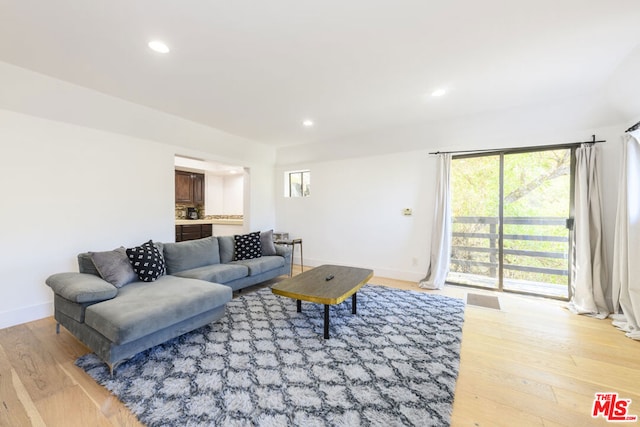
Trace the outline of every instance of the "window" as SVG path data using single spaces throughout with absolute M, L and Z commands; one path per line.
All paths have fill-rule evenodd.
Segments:
M 303 170 L 301 171 L 291 171 L 285 172 L 285 176 L 284 183 L 285 181 L 284 196 L 287 197 L 308 197 L 310 194 L 310 170 Z

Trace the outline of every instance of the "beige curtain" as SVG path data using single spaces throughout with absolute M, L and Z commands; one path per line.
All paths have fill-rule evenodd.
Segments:
M 617 213 L 614 240 L 614 255 L 612 280 L 614 308 L 613 325 L 626 332 L 627 336 L 633 339 L 640 340 L 640 142 L 640 129 L 625 135 L 619 181 Z
M 572 285 L 572 298 L 568 306 L 571 311 L 577 314 L 584 314 L 603 319 L 607 317 L 609 313 L 605 297 L 605 292 L 607 273 L 604 250 L 604 241 L 602 221 L 602 212 L 600 184 L 600 156 L 599 147 L 594 144 L 584 144 L 576 150 L 575 191 L 574 205 L 575 209 L 574 248 Z
M 452 233 L 451 218 L 451 198 L 450 179 L 451 161 L 452 155 L 447 153 L 442 154 L 438 154 L 436 192 L 436 197 L 434 203 L 434 216 L 432 226 L 430 260 L 428 270 L 426 276 L 419 283 L 419 287 L 429 289 L 441 289 L 444 285 L 449 269 Z

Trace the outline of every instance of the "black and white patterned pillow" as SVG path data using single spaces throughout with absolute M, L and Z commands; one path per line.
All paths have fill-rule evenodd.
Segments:
M 133 248 L 128 248 L 126 251 L 127 255 L 132 266 L 139 279 L 144 282 L 152 282 L 165 273 L 165 262 L 162 254 L 151 240 L 141 245 Z
M 260 232 L 253 232 L 245 235 L 234 235 L 235 248 L 234 255 L 234 260 L 244 260 L 262 257 L 262 253 L 260 237 Z

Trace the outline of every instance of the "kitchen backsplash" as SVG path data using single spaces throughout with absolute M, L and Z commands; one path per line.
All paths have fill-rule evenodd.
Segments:
M 243 215 L 207 215 L 202 219 L 211 219 L 226 220 L 224 219 L 231 220 L 243 220 Z
M 176 204 L 175 207 L 175 219 L 187 219 L 187 208 L 190 207 L 195 207 L 194 205 L 190 205 Z M 202 208 L 197 212 L 199 212 L 199 216 L 200 216 L 200 212 L 205 210 Z
M 204 211 L 204 207 L 201 207 L 198 211 L 198 219 L 222 219 L 243 220 L 243 215 L 205 215 L 203 218 Z M 182 220 L 187 219 L 187 215 L 186 215 L 188 207 L 195 207 L 192 205 L 187 205 L 175 204 L 175 220 Z

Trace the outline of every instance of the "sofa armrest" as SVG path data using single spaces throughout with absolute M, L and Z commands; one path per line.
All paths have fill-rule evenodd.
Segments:
M 292 247 L 288 245 L 280 245 L 276 244 L 275 247 L 276 251 L 276 255 L 278 255 L 286 258 L 291 256 L 292 251 Z
M 53 291 L 57 295 L 72 302 L 81 303 L 97 302 L 114 298 L 118 292 L 117 288 L 108 282 L 97 276 L 90 274 L 70 272 L 55 274 L 46 279 L 46 283 Z
M 284 259 L 284 266 L 288 266 L 292 263 L 292 259 L 293 247 L 292 247 L 288 245 L 280 245 L 276 244 L 275 246 L 276 250 L 276 255 L 282 256 Z

